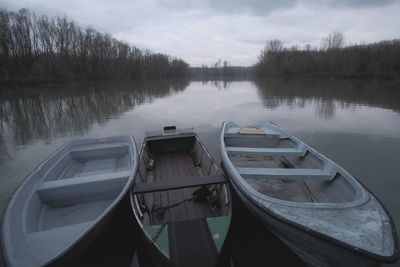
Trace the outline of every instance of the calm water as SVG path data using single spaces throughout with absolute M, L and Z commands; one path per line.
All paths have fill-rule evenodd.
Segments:
M 271 79 L 257 82 L 246 81 L 222 82 L 158 81 L 147 83 L 118 83 L 49 85 L 38 87 L 0 88 L 0 213 L 4 208 L 8 198 L 24 178 L 51 153 L 71 138 L 98 137 L 126 134 L 134 135 L 138 145 L 142 141 L 145 131 L 159 129 L 167 124 L 183 128 L 194 127 L 215 158 L 219 161 L 217 144 L 221 121 L 232 120 L 241 125 L 253 125 L 263 121 L 273 121 L 341 165 L 354 175 L 382 201 L 392 215 L 398 230 L 400 230 L 400 178 L 397 170 L 400 164 L 400 83 L 389 82 L 318 80 L 289 80 Z

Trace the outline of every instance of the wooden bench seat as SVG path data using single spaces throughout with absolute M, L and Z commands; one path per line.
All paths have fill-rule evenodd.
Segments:
M 221 175 L 216 175 L 212 176 L 201 176 L 189 177 L 184 179 L 159 181 L 160 182 L 143 183 L 134 185 L 133 193 L 137 194 L 144 193 L 162 191 L 191 187 L 215 184 L 225 183 L 226 181 L 225 177 Z

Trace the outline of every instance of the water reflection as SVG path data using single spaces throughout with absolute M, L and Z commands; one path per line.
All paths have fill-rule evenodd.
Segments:
M 105 124 L 110 118 L 117 116 L 126 111 L 133 109 L 137 106 L 146 103 L 151 103 L 154 99 L 167 97 L 182 91 L 189 85 L 187 80 L 157 80 L 152 82 L 136 83 L 119 82 L 96 84 L 71 84 L 54 87 L 28 88 L 6 88 L 0 95 L 0 112 L 1 134 L 10 133 L 13 141 L 17 146 L 29 143 L 32 139 L 53 137 L 57 135 L 81 135 L 88 131 L 93 123 Z M 6 150 L 3 138 L 0 138 L 0 146 L 1 152 Z
M 316 114 L 326 119 L 332 119 L 337 108 L 354 110 L 361 105 L 366 105 L 380 107 L 400 111 L 400 92 L 398 89 L 400 85 L 399 81 L 384 81 L 346 80 L 324 79 L 282 79 L 276 78 L 272 79 L 255 80 L 261 101 L 265 107 L 272 109 L 282 105 L 286 105 L 290 107 L 296 107 L 303 108 L 307 101 L 311 103 Z
M 230 86 L 232 82 L 233 81 L 227 80 L 203 80 L 201 82 L 203 86 L 207 86 L 211 85 L 219 89 L 219 90 L 224 89 L 228 89 Z
M 251 76 L 243 75 L 236 76 L 232 76 L 228 75 L 230 76 L 192 76 L 191 79 L 192 82 L 200 82 L 204 86 L 213 86 L 219 89 L 228 89 L 232 83 L 239 82 L 248 81 L 252 81 L 252 80 Z
M 276 78 L 249 82 L 225 80 L 205 80 L 191 83 L 187 80 L 156 80 L 139 83 L 119 82 L 112 82 L 97 84 L 80 83 L 54 86 L 3 88 L 0 94 L 0 163 L 10 158 L 7 148 L 11 143 L 15 146 L 27 144 L 34 140 L 62 136 L 81 136 L 90 131 L 94 124 L 105 125 L 112 118 L 118 118 L 122 113 L 133 110 L 140 105 L 153 103 L 157 99 L 164 99 L 184 91 L 189 85 L 190 89 L 183 96 L 162 105 L 146 105 L 146 114 L 165 120 L 167 115 L 173 116 L 175 121 L 200 120 L 204 123 L 219 124 L 223 120 L 240 113 L 246 122 L 264 112 L 258 107 L 260 102 L 266 109 L 276 109 L 282 106 L 292 109 L 301 109 L 311 105 L 315 114 L 325 120 L 332 120 L 337 109 L 355 111 L 362 105 L 382 107 L 400 111 L 400 93 L 397 82 L 335 80 L 327 79 L 280 79 Z
M 5 145 L 2 134 L 0 134 L 0 163 L 1 163 L 9 159 L 10 159 L 10 155 L 9 154 L 6 146 Z

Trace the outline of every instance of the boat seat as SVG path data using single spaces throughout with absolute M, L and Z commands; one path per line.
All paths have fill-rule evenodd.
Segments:
M 226 147 L 226 150 L 228 154 L 240 154 L 251 155 L 272 156 L 295 156 L 302 157 L 306 154 L 307 150 L 299 148 L 260 148 L 240 147 Z
M 266 133 L 263 129 L 253 128 L 239 128 L 238 131 L 239 134 L 252 135 L 265 135 Z
M 71 150 L 70 153 L 75 160 L 84 160 L 96 158 L 116 156 L 121 154 L 122 155 L 128 153 L 129 145 L 125 143 L 98 143 L 95 144 L 79 146 Z
M 308 169 L 286 168 L 253 168 L 237 167 L 236 169 L 243 178 L 254 178 L 277 179 L 309 179 L 328 180 L 332 180 L 336 174 L 327 173 L 320 169 Z
M 280 134 L 276 133 L 266 134 L 246 134 L 232 133 L 226 132 L 224 135 L 225 138 L 229 138 L 248 139 L 285 139 L 288 137 L 283 137 L 281 138 Z
M 174 180 L 167 180 L 158 182 L 154 182 L 137 184 L 134 186 L 133 191 L 134 194 L 153 192 L 169 190 L 185 188 L 189 187 L 202 186 L 206 185 L 215 184 L 225 183 L 227 181 L 223 175 L 215 175 L 213 176 L 201 176 L 189 177 L 184 179 Z
M 46 181 L 40 184 L 36 190 L 44 202 L 53 207 L 65 206 L 115 197 L 120 193 L 132 173 L 131 171 L 122 171 L 118 172 L 75 178 Z

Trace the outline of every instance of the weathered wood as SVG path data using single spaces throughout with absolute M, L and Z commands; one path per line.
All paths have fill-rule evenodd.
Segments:
M 154 207 L 153 212 L 151 215 L 151 225 L 166 223 L 174 221 L 180 221 L 192 219 L 198 219 L 216 216 L 218 211 L 212 209 L 207 201 L 197 201 L 191 200 L 193 192 L 197 190 L 200 186 L 193 186 L 191 187 L 187 187 L 175 189 L 169 189 L 166 191 L 153 191 L 154 201 Z M 190 153 L 183 151 L 178 152 L 177 151 L 154 155 L 155 165 L 154 171 L 155 175 L 154 183 L 164 182 L 169 183 L 186 183 L 185 180 L 195 177 L 202 180 L 203 172 L 198 173 L 195 169 L 201 169 L 201 167 L 196 167 L 193 157 Z M 213 163 L 210 168 L 218 168 Z M 217 169 L 213 173 L 219 173 Z M 160 210 L 162 210 L 162 216 L 160 216 Z M 176 202 L 181 204 L 175 206 Z M 202 184 L 206 181 L 201 180 Z M 198 148 L 202 148 L 201 146 L 197 146 Z
M 168 206 L 169 206 L 171 218 L 174 221 L 178 221 L 185 220 L 188 215 L 188 211 L 185 205 L 185 197 L 181 189 L 177 189 L 173 190 L 168 190 L 169 202 Z M 182 158 L 186 156 L 183 150 L 180 152 L 171 152 L 164 155 L 165 163 L 167 167 L 167 177 L 168 181 L 173 180 L 179 180 L 184 178 L 183 169 L 186 169 L 188 166 L 182 164 Z M 180 202 L 182 204 L 176 204 Z
M 280 135 L 275 133 L 271 134 L 253 134 L 249 135 L 236 133 L 225 133 L 224 137 L 227 138 L 235 138 L 243 140 L 246 139 L 285 139 L 288 137 L 280 137 Z
M 236 167 L 237 170 L 243 178 L 263 178 L 274 179 L 272 178 L 279 179 L 313 179 L 326 180 L 330 180 L 335 176 L 327 173 L 320 169 L 305 169 L 283 168 L 248 168 Z
M 238 132 L 239 134 L 250 135 L 264 135 L 266 134 L 264 130 L 256 128 L 239 128 Z
M 226 147 L 226 150 L 228 154 L 240 154 L 253 155 L 274 156 L 304 156 L 307 150 L 303 150 L 298 148 L 261 148 L 239 147 Z
M 155 161 L 156 172 L 156 177 L 155 181 L 161 181 L 162 177 L 161 176 L 162 173 L 166 173 L 166 164 L 163 164 L 163 162 L 162 157 L 157 157 Z M 160 196 L 156 199 L 158 200 L 157 204 L 157 208 L 164 207 L 162 206 L 169 205 L 165 203 L 169 203 L 169 198 L 168 193 L 167 191 L 163 191 L 161 192 L 155 192 L 154 195 L 156 196 Z M 163 215 L 162 217 L 154 216 L 153 217 L 153 224 L 156 224 L 156 221 L 159 221 L 161 223 L 167 223 L 170 219 L 171 218 L 170 211 L 168 208 L 167 210 L 165 210 Z
M 162 191 L 178 189 L 186 188 L 190 187 L 224 183 L 226 182 L 224 176 L 220 175 L 214 175 L 212 176 L 207 176 L 189 177 L 184 179 L 174 180 L 169 180 L 157 182 L 153 182 L 147 183 L 137 184 L 133 190 L 133 193 L 137 194 L 140 193 L 144 193 Z
M 203 212 L 198 209 L 202 206 L 200 205 L 194 201 L 190 201 L 190 202 L 186 201 L 185 204 L 186 207 L 188 212 L 188 217 L 187 215 L 188 220 L 194 220 L 192 219 L 202 218 L 202 216 Z M 189 156 L 191 157 L 185 157 L 184 160 L 184 164 L 189 167 L 183 169 L 185 177 L 190 177 L 197 176 L 196 173 L 195 161 L 193 157 L 193 155 Z M 185 199 L 189 199 L 193 197 L 193 192 L 197 190 L 198 187 L 191 187 L 182 189 L 183 193 Z

